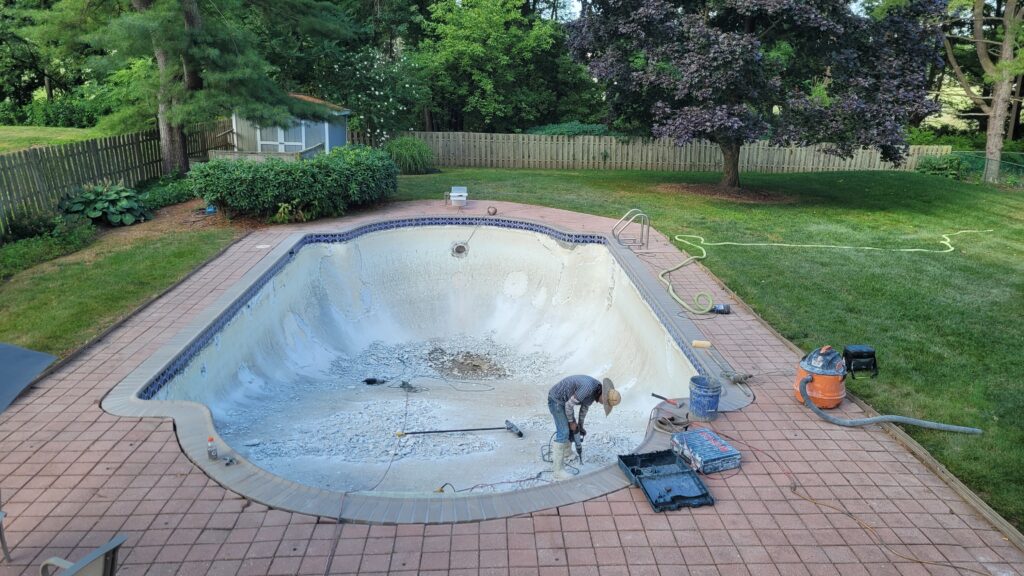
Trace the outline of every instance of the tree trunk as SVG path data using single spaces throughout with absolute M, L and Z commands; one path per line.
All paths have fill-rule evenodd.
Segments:
M 978 130 L 987 133 L 990 119 L 990 110 L 985 110 L 979 107 L 978 108 L 977 112 L 983 112 L 983 114 L 976 116 L 978 123 Z M 981 97 L 987 101 L 991 100 L 991 93 L 992 87 L 988 85 L 983 85 L 981 89 Z M 969 110 L 969 112 L 976 112 L 973 110 Z
M 1017 76 L 1014 81 L 1013 98 L 1008 125 L 1008 129 L 1006 139 L 1012 141 L 1020 138 L 1020 101 L 1022 89 L 1022 84 L 1024 84 L 1024 76 Z
M 166 52 L 159 48 L 154 50 L 160 79 L 157 97 L 158 107 L 158 125 L 162 165 L 162 173 L 167 174 L 177 173 L 183 174 L 188 171 L 189 165 L 184 134 L 182 127 L 171 123 L 169 116 L 172 101 L 170 95 L 170 85 L 173 80 L 168 69 Z
M 47 101 L 53 101 L 53 88 L 51 80 L 48 74 L 44 74 L 44 84 L 46 97 Z
M 197 0 L 181 0 L 181 4 L 182 8 L 186 32 L 190 37 L 185 51 L 182 56 L 182 61 L 185 86 L 188 91 L 196 91 L 202 89 L 202 80 L 199 74 L 199 65 L 188 51 L 192 44 L 191 36 L 195 35 L 202 27 L 202 19 Z
M 1007 71 L 996 68 L 988 61 L 985 72 L 998 74 L 993 86 L 988 125 L 986 132 L 986 159 L 983 180 L 990 183 L 998 183 L 1002 151 L 1011 99 L 1014 89 L 1014 78 Z M 1003 28 L 1006 32 L 1000 46 L 999 63 L 1008 63 L 1014 60 L 1015 55 L 1016 35 L 1008 32 L 1016 29 L 1020 23 L 1017 19 L 1017 0 L 1007 0 L 1003 16 Z M 981 27 L 975 22 L 976 29 Z M 986 64 L 983 58 L 982 63 Z
M 157 63 L 159 76 L 159 85 L 157 91 L 158 115 L 158 128 L 160 144 L 162 173 L 167 174 L 176 172 L 185 173 L 188 169 L 188 159 L 183 130 L 178 126 L 171 125 L 169 116 L 171 104 L 171 92 L 170 87 L 173 79 L 168 69 L 167 54 L 161 46 L 157 46 L 154 40 L 154 56 Z M 138 12 L 145 12 L 151 8 L 153 0 L 132 0 L 133 8 Z
M 993 87 L 991 105 L 992 110 L 989 119 L 986 135 L 986 158 L 983 178 L 985 182 L 994 183 L 998 182 L 1000 169 L 1001 157 L 1008 115 L 1009 102 L 1012 91 L 1012 77 L 998 80 Z
M 1001 160 L 1001 155 L 1009 110 L 1014 89 L 1014 78 L 1004 69 L 1000 69 L 999 64 L 1007 64 L 1014 60 L 1017 36 L 1016 32 L 1020 24 L 1020 16 L 1017 8 L 1018 0 L 1006 0 L 1005 6 L 1000 6 L 1001 2 L 997 2 L 997 12 L 1001 9 L 1002 28 L 1004 33 L 1000 45 L 998 60 L 994 61 L 984 32 L 985 16 L 985 0 L 975 0 L 972 15 L 972 34 L 975 45 L 975 51 L 986 75 L 995 78 L 992 84 L 991 99 L 987 107 L 983 103 L 979 106 L 988 113 L 986 133 L 986 159 L 983 180 L 990 183 L 998 182 Z
M 723 157 L 723 173 L 720 182 L 720 186 L 727 188 L 739 188 L 739 163 L 741 143 L 732 141 L 727 142 L 719 142 Z

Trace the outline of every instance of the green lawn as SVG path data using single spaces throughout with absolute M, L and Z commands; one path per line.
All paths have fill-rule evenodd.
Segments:
M 746 174 L 744 186 L 793 197 L 793 203 L 747 204 L 655 189 L 658 184 L 716 181 L 718 174 L 698 173 L 461 169 L 434 175 L 401 177 L 399 199 L 439 198 L 450 185 L 468 185 L 471 198 L 517 201 L 616 217 L 635 206 L 647 212 L 658 230 L 666 234 L 698 234 L 709 241 L 774 242 L 939 248 L 940 235 L 962 229 L 994 229 L 992 233 L 954 236 L 955 253 L 940 254 L 711 246 L 704 264 L 779 331 L 805 350 L 825 344 L 865 343 L 877 347 L 881 376 L 848 381 L 849 387 L 883 413 L 894 413 L 983 428 L 986 434 L 977 437 L 907 428 L 913 437 L 1017 527 L 1024 527 L 1024 384 L 1021 380 L 1024 306 L 1024 194 L 911 173 Z
M 0 154 L 11 152 L 35 146 L 45 146 L 62 144 L 106 136 L 94 129 L 64 128 L 29 126 L 0 126 Z
M 0 341 L 64 356 L 89 340 L 135 309 L 146 300 L 159 293 L 215 254 L 235 238 L 238 233 L 230 228 L 191 232 L 172 232 L 159 236 L 133 240 L 99 241 L 87 250 L 21 272 L 0 286 Z

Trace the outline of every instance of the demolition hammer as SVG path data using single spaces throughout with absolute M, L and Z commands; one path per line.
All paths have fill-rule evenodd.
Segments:
M 580 465 L 584 464 L 582 458 L 583 448 L 583 442 L 584 436 L 570 429 L 569 434 L 569 441 L 574 444 L 575 451 L 579 460 Z

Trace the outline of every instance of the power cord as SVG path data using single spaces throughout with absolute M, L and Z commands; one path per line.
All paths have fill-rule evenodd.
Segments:
M 376 483 L 372 487 L 367 490 L 371 491 L 375 490 L 378 488 L 388 475 L 397 457 L 404 438 L 402 437 L 396 437 L 395 449 L 393 450 L 386 468 L 384 472 Z M 405 387 L 405 403 L 402 427 L 403 431 L 406 427 L 408 415 L 410 390 Z M 397 388 L 402 388 L 402 386 L 398 386 Z
M 552 434 L 548 443 L 540 446 L 540 454 L 541 460 L 547 463 L 553 463 L 552 449 L 551 445 L 555 439 L 557 432 Z M 566 469 L 573 475 L 579 475 L 581 469 L 566 462 L 565 465 Z M 576 459 L 578 462 L 579 458 L 577 455 Z
M 549 483 L 552 481 L 541 477 L 546 472 L 542 471 L 533 476 L 514 480 L 486 483 L 481 483 L 466 488 L 458 489 L 448 481 L 434 492 L 441 493 L 446 493 L 444 487 L 451 487 L 453 493 L 470 492 L 483 488 L 492 488 L 498 486 L 509 484 L 522 484 L 528 482 L 544 482 Z

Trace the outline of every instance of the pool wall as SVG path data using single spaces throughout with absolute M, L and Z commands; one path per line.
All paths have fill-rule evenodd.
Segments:
M 188 400 L 206 403 L 214 412 L 255 388 L 273 394 L 282 383 L 322 380 L 334 360 L 352 357 L 372 343 L 394 344 L 437 339 L 456 334 L 499 342 L 524 355 L 539 353 L 556 359 L 556 374 L 585 373 L 613 379 L 624 396 L 623 408 L 638 407 L 646 413 L 654 403 L 650 391 L 681 398 L 688 396 L 688 380 L 696 371 L 603 243 L 569 244 L 537 232 L 496 228 L 435 226 L 373 232 L 342 243 L 305 244 L 209 341 L 177 375 L 150 397 L 154 400 Z M 469 237 L 465 257 L 453 257 L 451 246 Z M 394 377 L 398 374 L 365 374 Z
M 182 373 L 204 348 L 212 344 L 211 351 L 225 345 L 216 335 L 239 314 L 244 314 L 264 298 L 274 299 L 276 290 L 304 290 L 301 282 L 264 290 L 287 264 L 301 254 L 303 245 L 341 243 L 376 231 L 425 226 L 485 226 L 540 232 L 566 244 L 604 244 L 655 316 L 659 319 L 672 342 L 687 357 L 697 373 L 707 373 L 711 351 L 689 349 L 688 340 L 704 337 L 697 327 L 678 314 L 678 308 L 636 255 L 600 234 L 583 234 L 566 232 L 550 226 L 519 220 L 479 217 L 426 217 L 379 222 L 342 232 L 319 234 L 296 234 L 269 251 L 265 257 L 186 328 L 115 387 L 102 403 L 105 410 L 123 416 L 157 416 L 174 418 L 183 451 L 217 481 L 246 496 L 275 507 L 313 514 L 340 517 L 353 521 L 386 522 L 447 522 L 508 516 L 592 498 L 625 486 L 627 482 L 617 470 L 609 468 L 577 478 L 570 490 L 557 483 L 504 495 L 422 496 L 407 499 L 379 493 L 337 493 L 304 486 L 270 474 L 243 460 L 232 466 L 205 460 L 205 436 L 215 433 L 209 409 L 195 402 L 178 400 L 152 401 L 175 376 Z M 725 408 L 740 408 L 751 400 L 735 395 L 725 402 Z M 727 366 L 719 356 L 713 364 Z

